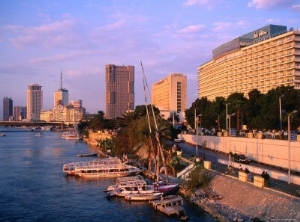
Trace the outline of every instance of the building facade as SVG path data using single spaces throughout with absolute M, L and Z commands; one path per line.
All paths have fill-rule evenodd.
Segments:
M 26 119 L 26 109 L 27 111 L 26 107 L 18 106 L 14 106 L 13 109 L 13 120 L 18 121 L 23 121 L 21 120 Z
M 120 117 L 127 112 L 134 110 L 134 66 L 119 66 L 108 64 L 105 68 L 106 93 L 106 118 L 111 119 L 115 118 Z
M 262 93 L 266 93 L 271 89 L 275 88 L 282 85 L 287 86 L 293 86 L 295 89 L 300 90 L 300 31 L 291 30 L 287 31 L 287 26 L 268 25 L 237 38 L 213 50 L 213 59 L 210 61 L 198 67 L 198 94 L 199 98 L 206 97 L 211 100 L 221 96 L 226 98 L 231 94 L 236 92 L 243 93 L 247 98 L 249 92 L 254 89 L 258 89 Z
M 152 85 L 152 101 L 153 105 L 157 107 L 163 115 L 168 119 L 172 113 L 183 114 L 187 107 L 187 78 L 185 75 L 178 73 L 174 73 L 167 76 L 167 77 Z
M 37 84 L 32 84 L 28 86 L 27 95 L 27 119 L 30 120 L 40 120 L 40 112 L 43 108 L 43 95 L 42 86 L 41 86 Z
M 12 119 L 13 111 L 13 100 L 11 98 L 5 97 L 3 99 L 3 121 L 8 121 Z

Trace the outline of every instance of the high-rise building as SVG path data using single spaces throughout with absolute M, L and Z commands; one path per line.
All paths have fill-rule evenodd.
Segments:
M 185 75 L 178 73 L 174 73 L 167 76 L 166 78 L 159 81 L 152 86 L 152 101 L 153 105 L 157 107 L 163 115 L 167 118 L 173 113 L 183 113 L 187 108 L 187 78 Z
M 69 93 L 67 89 L 63 88 L 62 76 L 62 72 L 61 71 L 60 87 L 56 92 L 55 90 L 54 97 L 54 108 L 58 106 L 59 105 L 67 106 L 69 103 Z
M 26 107 L 16 106 L 14 106 L 13 109 L 13 120 L 18 121 L 22 121 L 20 120 L 26 119 Z
M 32 84 L 28 86 L 27 95 L 27 119 L 30 120 L 40 120 L 40 112 L 43 108 L 43 95 L 42 86 L 41 86 L 37 84 Z
M 11 98 L 5 97 L 3 99 L 3 119 L 4 121 L 8 121 L 12 118 L 13 110 L 13 100 Z
M 286 26 L 268 25 L 244 35 L 224 44 L 213 50 L 213 59 L 198 68 L 198 97 L 206 97 L 211 100 L 221 96 L 226 98 L 231 94 L 236 92 L 243 93 L 246 97 L 251 90 L 256 89 L 263 93 L 267 93 L 271 89 L 275 88 L 282 85 L 287 86 L 293 86 L 295 89 L 300 90 L 300 31 L 296 31 L 291 28 L 288 32 Z
M 109 64 L 105 66 L 106 90 L 106 118 L 110 119 L 120 117 L 127 112 L 134 110 L 134 66 L 117 66 Z

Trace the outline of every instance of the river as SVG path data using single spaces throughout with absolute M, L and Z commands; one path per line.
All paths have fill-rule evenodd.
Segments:
M 31 221 L 116 221 L 178 221 L 178 218 L 170 218 L 154 210 L 148 202 L 134 202 L 128 203 L 124 199 L 118 198 L 106 199 L 104 191 L 107 186 L 114 183 L 115 179 L 85 179 L 67 176 L 62 171 L 62 167 L 64 163 L 90 160 L 94 157 L 77 157 L 77 154 L 91 152 L 93 148 L 82 141 L 75 141 L 62 139 L 60 133 L 54 132 L 46 131 L 42 137 L 37 137 L 34 132 L 18 128 L 7 128 L 1 127 L 0 131 L 6 135 L 5 137 L 0 137 L 0 170 L 1 174 L 0 185 L 0 221 L 20 221 L 24 222 Z M 194 204 L 185 201 L 185 208 L 187 213 L 190 217 L 190 221 L 216 221 L 213 217 Z

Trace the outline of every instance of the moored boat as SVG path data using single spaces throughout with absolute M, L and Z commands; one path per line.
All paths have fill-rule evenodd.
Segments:
M 97 152 L 92 152 L 94 153 L 83 153 L 76 155 L 79 157 L 88 157 L 97 156 Z
M 154 200 L 150 202 L 154 209 L 159 211 L 169 216 L 176 216 L 180 218 L 182 220 L 188 220 L 189 218 L 186 214 L 185 210 L 183 207 L 183 198 L 179 196 L 173 196 L 170 198 L 169 199 L 168 196 L 164 198 L 162 198 L 159 200 Z
M 92 161 L 78 162 L 71 163 L 65 164 L 63 166 L 63 172 L 67 173 L 69 175 L 74 175 L 82 177 L 92 178 L 107 177 L 122 177 L 137 174 L 141 172 L 141 169 L 124 163 L 118 158 L 108 157 L 110 158 L 100 158 Z
M 151 193 L 143 193 L 129 194 L 125 196 L 125 200 L 130 201 L 147 201 L 160 199 L 163 194 L 164 193 L 157 192 L 153 192 Z

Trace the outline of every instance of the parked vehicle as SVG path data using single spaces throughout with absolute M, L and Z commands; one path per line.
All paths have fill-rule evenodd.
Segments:
M 244 155 L 234 155 L 234 161 L 240 163 L 246 164 L 250 164 L 250 159 L 249 159 Z

